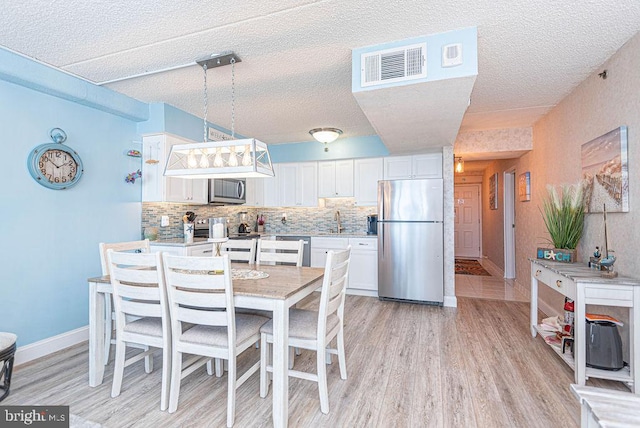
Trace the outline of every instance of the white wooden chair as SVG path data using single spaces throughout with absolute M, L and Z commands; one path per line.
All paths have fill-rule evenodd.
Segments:
M 110 275 L 109 264 L 107 260 L 107 251 L 110 250 L 121 252 L 141 252 L 150 253 L 150 248 L 149 239 L 144 240 L 112 243 L 99 243 L 99 250 L 101 263 L 102 275 L 106 276 Z M 113 336 L 113 317 L 112 300 L 111 296 L 107 296 L 105 303 L 105 339 L 105 347 L 104 364 L 107 365 L 109 361 L 111 344 L 116 342 Z M 146 370 L 150 370 L 148 366 L 150 360 L 146 360 Z
M 351 247 L 345 250 L 336 252 L 332 251 L 328 252 L 318 312 L 294 308 L 290 309 L 289 334 L 289 346 L 293 347 L 312 350 L 317 353 L 317 373 L 308 373 L 289 369 L 289 376 L 318 382 L 321 410 L 326 415 L 329 411 L 329 407 L 326 368 L 328 354 L 337 354 L 338 358 L 341 378 L 345 381 L 347 377 L 343 327 L 345 294 L 348 278 L 348 272 Z M 273 322 L 269 321 L 261 329 L 261 362 L 260 395 L 263 398 L 267 396 L 269 380 L 267 373 L 273 371 L 269 361 L 273 340 Z M 337 338 L 337 348 L 333 349 L 328 346 L 334 338 Z
M 256 259 L 256 249 L 257 241 L 254 237 L 254 239 L 229 240 L 221 245 L 221 255 L 228 254 L 231 262 L 241 262 L 254 263 Z
M 290 264 L 295 264 L 295 266 L 302 266 L 304 244 L 304 240 L 294 241 L 282 241 L 263 239 L 258 240 L 256 263 L 258 264 L 273 264 L 277 263 Z
M 259 367 L 259 361 L 237 379 L 236 356 L 254 344 L 260 338 L 260 328 L 268 318 L 247 314 L 235 314 L 232 283 L 229 256 L 200 258 L 174 256 L 163 253 L 166 282 L 168 293 L 172 332 L 172 367 L 169 412 L 173 413 L 177 410 L 181 380 L 206 363 L 210 362 L 211 358 L 227 360 L 228 370 L 227 427 L 234 425 L 236 391 Z M 189 360 L 182 364 L 183 353 L 206 357 Z M 191 323 L 195 325 L 182 333 L 182 323 Z
M 171 361 L 171 335 L 168 306 L 161 257 L 160 253 L 127 253 L 108 250 L 107 255 L 113 290 L 116 326 L 116 348 L 115 363 L 111 396 L 118 397 L 121 391 L 124 368 L 144 358 L 150 357 L 155 348 L 162 348 L 163 354 L 161 410 L 166 410 L 168 405 Z M 132 344 L 142 345 L 151 348 L 125 360 L 126 348 Z

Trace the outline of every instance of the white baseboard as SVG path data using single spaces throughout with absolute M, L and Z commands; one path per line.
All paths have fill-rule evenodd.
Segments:
M 378 294 L 377 291 L 366 290 L 356 289 L 351 289 L 347 288 L 346 293 L 348 295 L 352 295 L 365 296 L 378 298 Z
M 500 268 L 494 263 L 485 256 L 480 261 L 481 265 L 493 276 L 499 278 L 504 278 L 504 270 Z
M 14 365 L 17 366 L 77 344 L 89 340 L 89 325 L 73 330 L 26 345 L 17 348 L 15 356 Z
M 444 300 L 443 305 L 445 307 L 457 307 L 457 300 L 456 296 L 444 296 Z

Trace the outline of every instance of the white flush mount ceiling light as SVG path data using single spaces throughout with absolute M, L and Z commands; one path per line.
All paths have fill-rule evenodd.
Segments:
M 177 145 L 172 146 L 168 157 L 164 175 L 173 177 L 197 179 L 206 178 L 239 178 L 250 177 L 261 178 L 274 175 L 273 169 L 267 144 L 255 139 L 235 139 L 235 63 L 240 62 L 240 58 L 234 52 L 211 56 L 196 62 L 204 69 L 204 112 L 203 116 L 204 128 L 203 142 Z M 208 106 L 207 87 L 207 69 L 226 65 L 232 65 L 232 105 L 231 138 L 221 141 L 209 141 L 207 115 Z
M 332 142 L 336 140 L 343 132 L 342 130 L 335 128 L 316 128 L 309 131 L 309 132 L 317 141 L 325 144 L 324 152 L 328 152 L 327 144 Z

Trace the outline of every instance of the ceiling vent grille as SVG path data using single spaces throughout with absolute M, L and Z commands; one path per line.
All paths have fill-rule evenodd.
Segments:
M 389 83 L 418 79 L 426 77 L 426 43 L 421 43 L 402 47 L 361 54 L 361 87 L 374 86 Z

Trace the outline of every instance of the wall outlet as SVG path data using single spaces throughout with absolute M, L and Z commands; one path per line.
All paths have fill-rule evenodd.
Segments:
M 169 216 L 161 216 L 161 227 L 165 227 L 169 226 Z

